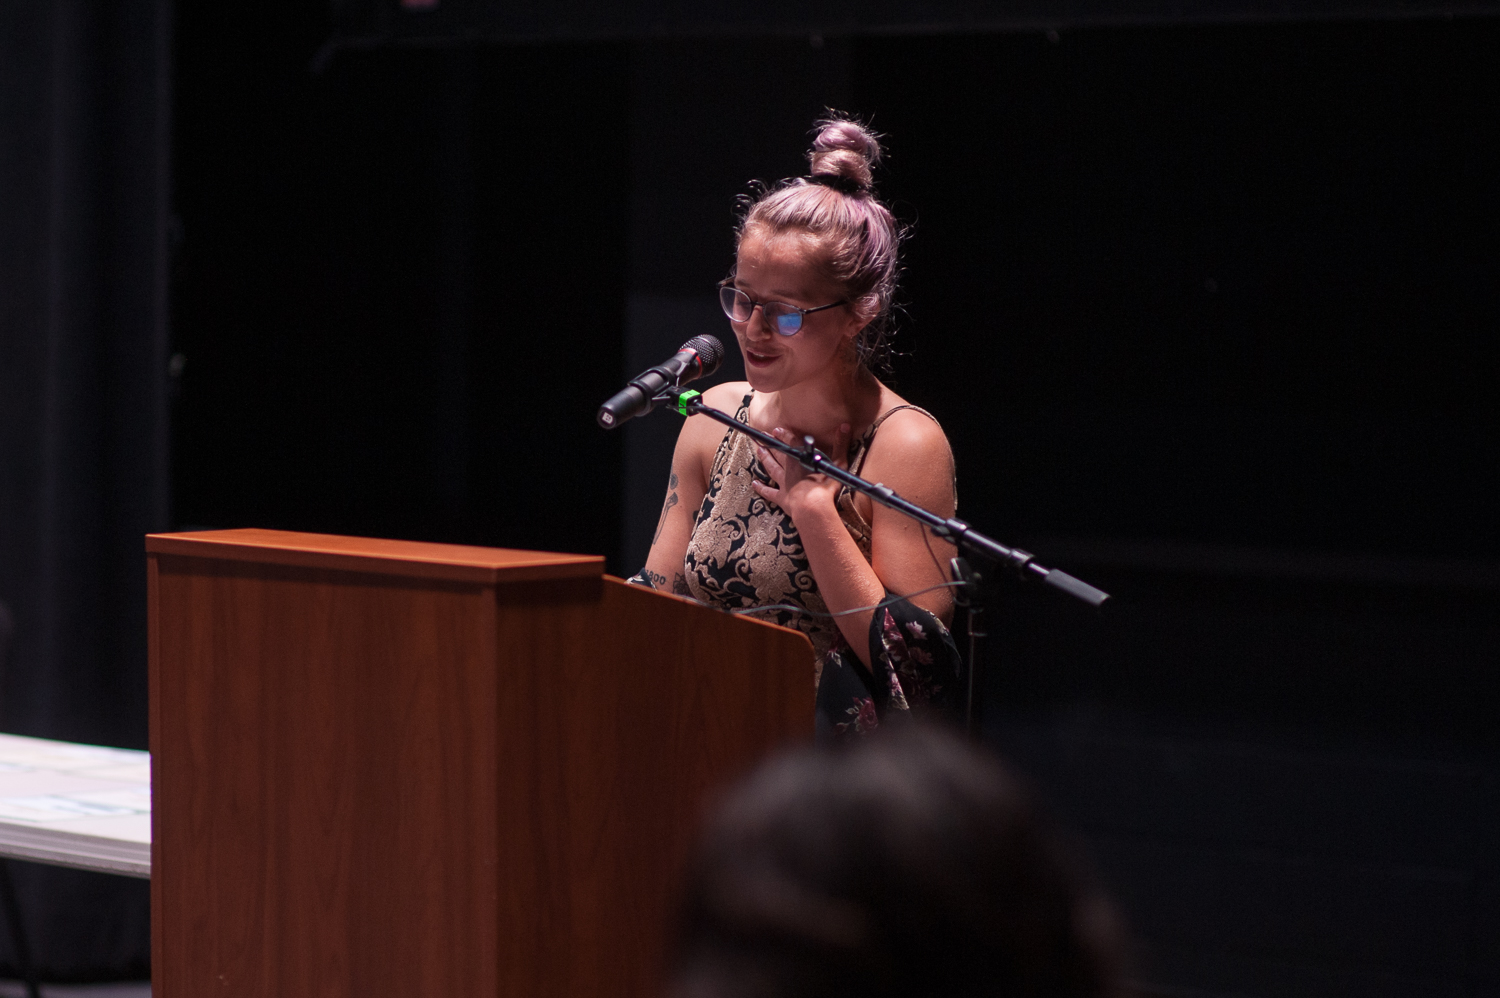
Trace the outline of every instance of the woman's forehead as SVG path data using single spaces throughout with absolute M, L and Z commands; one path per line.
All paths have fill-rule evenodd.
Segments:
M 821 239 L 814 234 L 799 230 L 776 232 L 754 229 L 745 232 L 740 242 L 737 258 L 736 278 L 740 283 L 751 282 L 773 285 L 757 288 L 763 292 L 793 294 L 822 291 L 836 286 L 825 272 L 827 251 Z

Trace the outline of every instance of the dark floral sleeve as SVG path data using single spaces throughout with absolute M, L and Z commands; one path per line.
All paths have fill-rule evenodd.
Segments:
M 836 741 L 868 733 L 881 725 L 935 714 L 955 717 L 963 708 L 964 667 L 950 632 L 934 615 L 898 597 L 873 613 L 869 634 L 870 667 L 866 666 L 840 636 L 823 660 L 817 696 L 817 729 L 819 741 Z

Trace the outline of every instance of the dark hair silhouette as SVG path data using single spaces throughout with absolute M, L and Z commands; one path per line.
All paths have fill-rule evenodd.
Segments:
M 771 761 L 730 794 L 713 814 L 689 869 L 670 989 L 673 998 L 820 998 L 889 996 L 1103 998 L 1121 993 L 1121 933 L 1110 902 L 1084 873 L 1064 839 L 1038 811 L 1023 787 L 993 758 L 948 734 L 920 727 L 837 750 L 805 750 Z

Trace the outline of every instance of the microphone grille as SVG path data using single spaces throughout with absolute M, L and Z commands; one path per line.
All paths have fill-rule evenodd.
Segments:
M 722 343 L 713 335 L 697 335 L 685 343 L 681 349 L 690 349 L 696 352 L 700 358 L 701 368 L 701 376 L 707 376 L 713 374 L 719 368 L 723 361 L 725 353 Z

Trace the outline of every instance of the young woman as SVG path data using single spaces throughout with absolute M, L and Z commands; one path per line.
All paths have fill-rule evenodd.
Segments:
M 947 567 L 953 549 L 911 520 L 755 444 L 747 437 L 699 415 L 686 421 L 678 440 L 661 520 L 640 581 L 728 609 L 767 607 L 764 617 L 808 633 L 817 655 L 818 731 L 822 738 L 859 734 L 914 709 L 959 705 L 960 662 L 946 627 L 954 608 Z M 874 373 L 887 359 L 886 337 L 898 270 L 899 230 L 890 212 L 872 193 L 872 169 L 881 155 L 876 136 L 855 121 L 822 121 L 811 154 L 811 175 L 786 181 L 749 203 L 738 228 L 735 268 L 719 291 L 745 363 L 748 382 L 721 384 L 705 392 L 704 401 L 790 443 L 809 435 L 838 463 L 947 518 L 955 512 L 954 463 L 946 437 L 933 417 L 895 394 Z

